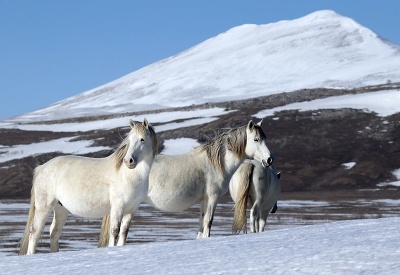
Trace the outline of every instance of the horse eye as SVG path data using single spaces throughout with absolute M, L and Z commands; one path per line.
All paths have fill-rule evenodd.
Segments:
M 255 137 L 254 142 L 259 142 L 259 140 L 260 139 L 256 138 Z
M 142 137 L 141 140 L 141 142 L 144 142 L 145 141 Z

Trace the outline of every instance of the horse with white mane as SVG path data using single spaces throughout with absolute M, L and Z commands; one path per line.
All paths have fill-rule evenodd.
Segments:
M 19 255 L 35 253 L 38 241 L 50 211 L 54 210 L 54 217 L 50 229 L 50 252 L 59 252 L 58 240 L 69 213 L 84 217 L 99 218 L 107 215 L 111 216 L 110 229 L 112 233 L 109 239 L 110 246 L 125 244 L 128 230 L 132 217 L 147 194 L 149 172 L 158 149 L 157 137 L 152 126 L 144 119 L 143 123 L 130 120 L 131 131 L 111 156 L 103 158 L 91 158 L 76 156 L 59 156 L 35 168 L 31 193 L 31 204 L 28 219 L 20 249 Z
M 250 121 L 247 126 L 232 129 L 219 135 L 208 143 L 200 146 L 185 154 L 173 156 L 167 155 L 157 155 L 150 172 L 149 181 L 149 190 L 145 202 L 162 211 L 180 211 L 185 210 L 201 201 L 198 238 L 209 237 L 215 209 L 219 198 L 229 190 L 229 180 L 234 172 L 247 157 L 257 159 L 264 166 L 269 166 L 273 161 L 269 150 L 266 144 L 266 136 L 262 130 L 261 123 L 257 124 Z M 108 217 L 104 217 L 102 231 L 100 236 L 99 247 L 106 246 L 109 233 L 107 231 Z
M 251 233 L 263 232 L 269 212 L 275 212 L 277 207 L 277 201 L 280 195 L 281 189 L 279 180 L 280 178 L 280 173 L 275 173 L 273 166 L 264 167 L 254 160 L 245 160 L 234 174 L 230 181 L 229 190 L 232 198 L 235 203 L 235 210 L 232 230 L 234 234 L 240 233 L 240 231 L 247 232 L 246 219 L 246 214 L 247 206 L 250 206 L 250 227 Z

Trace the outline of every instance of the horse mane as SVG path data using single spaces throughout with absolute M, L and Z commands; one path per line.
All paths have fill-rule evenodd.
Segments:
M 114 159 L 115 163 L 115 167 L 117 171 L 121 168 L 123 161 L 123 159 L 127 152 L 130 143 L 128 137 L 125 137 L 117 148 L 111 156 Z M 158 151 L 158 142 L 156 134 L 154 129 L 152 125 L 148 125 L 148 130 L 149 130 L 152 141 L 153 158 L 157 153 Z M 139 131 L 141 134 L 145 135 L 146 133 L 146 129 L 141 122 L 136 122 L 135 120 L 134 124 L 136 125 L 140 125 L 142 127 L 135 127 L 135 130 Z
M 153 157 L 155 157 L 155 156 L 158 152 L 158 141 L 157 136 L 156 134 L 153 126 L 149 125 L 148 128 L 149 129 L 152 141 Z
M 224 172 L 224 168 L 222 162 L 223 153 L 228 150 L 235 154 L 237 157 L 241 158 L 245 153 L 247 139 L 246 126 L 242 126 L 237 128 L 231 129 L 218 135 L 213 139 L 207 142 L 207 143 L 196 148 L 194 151 L 200 153 L 205 151 L 209 159 L 213 165 L 223 172 Z M 250 130 L 251 132 L 255 131 L 255 138 L 261 141 L 266 139 L 265 133 L 263 131 L 261 126 L 257 124 L 252 124 Z
M 205 151 L 210 161 L 214 165 L 220 170 L 224 173 L 224 168 L 222 162 L 223 153 L 228 150 L 235 154 L 236 156 L 241 157 L 245 154 L 246 142 L 246 127 L 244 126 L 235 129 L 231 129 L 223 133 L 218 135 L 207 143 L 196 148 L 196 151 L 200 153 Z

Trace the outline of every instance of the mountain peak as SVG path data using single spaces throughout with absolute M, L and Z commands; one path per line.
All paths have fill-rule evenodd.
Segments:
M 332 10 L 320 10 L 311 13 L 301 18 L 306 18 L 313 19 L 311 18 L 317 19 L 321 18 L 325 19 L 335 17 L 344 17 L 342 16 L 336 12 Z

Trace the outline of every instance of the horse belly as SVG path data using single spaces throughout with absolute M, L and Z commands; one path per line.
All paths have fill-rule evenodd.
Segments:
M 182 211 L 187 209 L 199 202 L 202 198 L 204 193 L 204 185 L 193 182 L 185 182 L 178 185 L 174 184 L 173 185 L 174 181 L 165 181 L 162 185 L 155 182 L 150 181 L 150 187 L 149 192 L 147 196 L 146 202 L 156 208 L 160 210 L 169 212 Z
M 271 210 L 274 206 L 277 201 L 278 201 L 281 191 L 281 189 L 279 183 L 276 183 L 278 184 L 272 186 L 268 191 L 268 194 L 265 196 L 266 198 L 264 202 L 264 209 L 269 210 Z
M 105 207 L 104 205 L 100 206 L 92 207 L 82 207 L 82 204 L 77 207 L 76 207 L 69 205 L 67 209 L 73 214 L 81 217 L 94 218 L 100 218 L 109 215 L 110 209 L 110 207 Z
M 146 202 L 150 205 L 160 210 L 168 212 L 173 212 L 182 211 L 187 209 L 191 207 L 200 201 L 201 197 L 202 196 L 194 197 L 176 197 L 176 196 L 168 198 L 164 198 L 158 195 L 152 194 L 148 194 L 148 196 Z
M 96 184 L 92 185 L 85 184 L 85 182 L 81 182 L 77 179 L 76 181 L 60 182 L 57 187 L 57 198 L 60 204 L 61 204 L 70 212 L 75 215 L 82 216 L 80 217 L 97 218 L 102 217 L 109 214 L 110 208 L 109 189 L 107 184 L 100 181 L 95 181 Z

